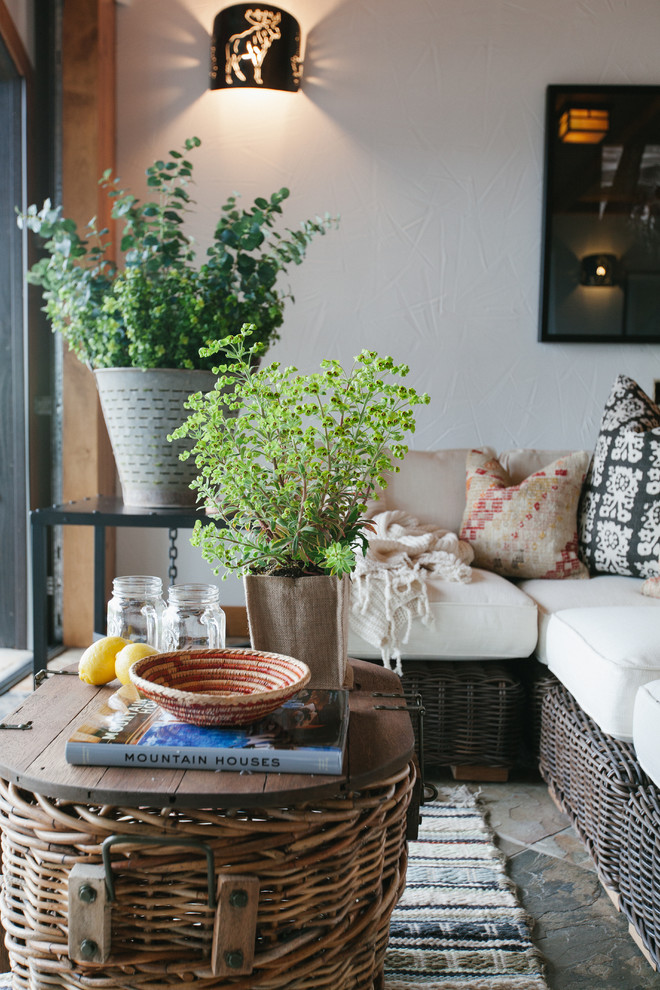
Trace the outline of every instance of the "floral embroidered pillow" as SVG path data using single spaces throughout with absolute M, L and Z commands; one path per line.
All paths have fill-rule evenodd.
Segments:
M 620 375 L 615 382 L 602 417 L 599 435 L 591 466 L 586 480 L 579 513 L 579 534 L 580 556 L 592 572 L 609 573 L 649 578 L 659 576 L 660 526 L 660 410 L 633 380 Z
M 588 577 L 588 570 L 578 557 L 577 513 L 582 484 L 589 462 L 589 453 L 577 452 L 561 458 L 530 476 L 518 485 L 513 485 L 510 477 L 497 459 L 479 450 L 472 450 L 467 456 L 466 504 L 460 536 L 471 544 L 475 554 L 474 566 L 494 571 L 506 577 L 563 579 Z

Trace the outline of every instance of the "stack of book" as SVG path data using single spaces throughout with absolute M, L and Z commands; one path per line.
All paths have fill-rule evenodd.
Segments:
M 349 707 L 347 691 L 305 689 L 272 713 L 254 724 L 238 727 L 202 727 L 183 722 L 163 710 L 154 701 L 139 699 L 124 703 L 119 691 L 79 726 L 65 744 L 65 757 L 70 764 L 173 769 L 204 769 L 216 771 L 234 771 L 341 774 L 348 728 Z

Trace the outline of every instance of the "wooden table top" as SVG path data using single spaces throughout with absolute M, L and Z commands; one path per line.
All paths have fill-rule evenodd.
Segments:
M 137 806 L 207 807 L 274 806 L 289 803 L 297 804 L 356 790 L 386 778 L 404 768 L 413 756 L 414 736 L 410 715 L 398 706 L 404 704 L 399 676 L 375 664 L 351 659 L 355 684 L 350 692 L 350 718 L 344 772 L 341 776 L 316 774 L 244 773 L 223 771 L 81 766 L 67 764 L 64 754 L 65 741 L 82 718 L 115 690 L 115 686 L 94 687 L 81 682 L 74 667 L 73 673 L 48 676 L 17 710 L 3 719 L 3 724 L 32 723 L 30 730 L 8 729 L 0 730 L 0 776 L 33 793 L 85 803 Z M 377 696 L 381 694 L 397 694 L 402 700 Z

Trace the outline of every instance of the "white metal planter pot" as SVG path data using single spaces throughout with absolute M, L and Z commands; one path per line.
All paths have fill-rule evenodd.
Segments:
M 167 436 L 188 416 L 183 404 L 191 393 L 212 391 L 216 378 L 210 370 L 111 368 L 95 370 L 95 375 L 104 417 L 118 470 L 125 505 L 157 508 L 190 506 L 195 504 L 195 494 L 188 488 L 196 473 L 194 460 L 180 461 L 179 453 L 193 444 L 187 440 L 168 443 Z

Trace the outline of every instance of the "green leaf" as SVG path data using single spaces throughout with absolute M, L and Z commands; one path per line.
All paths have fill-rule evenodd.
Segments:
M 277 285 L 289 262 L 302 260 L 309 241 L 301 243 L 291 230 L 274 229 L 288 190 L 283 188 L 268 197 L 258 197 L 249 209 L 238 208 L 238 193 L 231 193 L 218 209 L 213 238 L 202 264 L 197 260 L 195 246 L 186 232 L 186 216 L 192 209 L 193 150 L 202 144 L 195 136 L 146 168 L 146 184 L 154 192 L 150 201 L 142 202 L 107 169 L 99 180 L 108 197 L 116 224 L 116 245 L 106 230 L 97 230 L 94 217 L 81 237 L 75 223 L 47 200 L 39 210 L 33 203 L 24 213 L 17 211 L 17 224 L 39 237 L 46 255 L 30 268 L 29 281 L 42 289 L 45 311 L 54 330 L 62 335 L 77 355 L 92 367 L 127 366 L 211 367 L 224 364 L 231 368 L 236 358 L 225 357 L 222 347 L 208 354 L 201 353 L 208 344 L 232 336 L 243 323 L 253 323 L 248 363 L 254 363 L 278 337 L 290 291 Z M 313 234 L 325 231 L 325 226 L 307 220 Z M 288 490 L 291 481 L 283 477 L 283 490 Z M 118 265 L 112 258 L 121 255 Z

